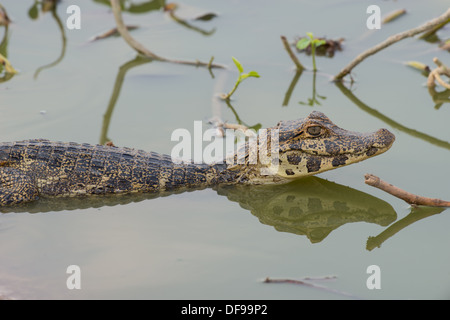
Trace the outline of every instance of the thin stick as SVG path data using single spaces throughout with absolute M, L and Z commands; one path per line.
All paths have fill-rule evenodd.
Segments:
M 353 298 L 358 298 L 353 295 L 348 293 L 323 286 L 314 284 L 306 281 L 301 280 L 289 279 L 272 279 L 268 277 L 263 280 L 264 283 L 284 283 L 300 285 L 326 291 L 327 292 L 333 293 Z M 335 279 L 335 277 L 330 278 L 325 279 L 327 280 L 331 279 Z
M 420 26 L 397 34 L 389 37 L 384 41 L 360 54 L 343 69 L 342 69 L 340 73 L 334 77 L 334 80 L 341 80 L 345 76 L 351 72 L 351 70 L 368 57 L 389 46 L 403 39 L 408 37 L 412 37 L 416 35 L 431 29 L 440 24 L 450 19 L 450 8 L 444 14 L 436 18 L 435 18 Z
M 385 24 L 391 22 L 396 19 L 405 14 L 406 14 L 406 10 L 404 9 L 398 9 L 388 14 L 383 18 L 382 23 Z
M 450 201 L 445 201 L 440 199 L 430 198 L 420 196 L 410 193 L 388 183 L 382 180 L 378 177 L 374 175 L 370 174 L 365 174 L 365 183 L 369 185 L 380 189 L 391 194 L 392 195 L 401 199 L 412 205 L 419 205 L 439 207 L 450 207 Z
M 294 63 L 295 64 L 298 71 L 303 71 L 305 68 L 300 62 L 298 59 L 292 51 L 288 42 L 285 36 L 281 36 L 281 39 L 286 50 L 291 59 Z
M 180 64 L 189 65 L 200 66 L 209 68 L 224 68 L 224 66 L 207 62 L 195 61 L 189 61 L 168 59 L 155 54 L 140 43 L 131 36 L 126 27 L 124 23 L 122 18 L 120 5 L 118 0 L 110 0 L 111 5 L 114 15 L 117 27 L 117 29 L 124 40 L 135 50 L 140 54 L 152 59 L 160 61 Z

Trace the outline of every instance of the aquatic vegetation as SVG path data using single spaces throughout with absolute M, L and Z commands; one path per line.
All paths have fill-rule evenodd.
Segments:
M 325 42 L 324 44 L 315 47 L 315 54 L 318 56 L 326 56 L 330 58 L 332 58 L 334 55 L 336 51 L 341 51 L 342 49 L 341 44 L 344 40 L 344 38 L 340 38 L 336 40 L 329 39 L 323 38 L 317 38 L 317 40 L 324 40 Z M 304 51 L 306 54 L 311 55 L 312 53 L 312 49 L 311 45 L 308 45 L 304 50 L 300 50 L 300 51 Z M 301 40 L 300 38 L 297 42 Z
M 317 69 L 315 59 L 315 54 L 316 48 L 326 43 L 326 41 L 322 39 L 314 38 L 313 34 L 309 32 L 307 32 L 307 37 L 302 38 L 297 42 L 296 47 L 300 50 L 305 50 L 308 46 L 311 48 L 311 52 L 313 64 L 313 70 L 316 71 Z
M 239 76 L 233 88 L 228 94 L 224 94 L 221 98 L 228 101 L 237 89 L 241 82 L 247 78 L 252 77 L 260 78 L 259 77 L 261 76 L 255 71 L 251 71 L 247 73 L 243 73 L 244 71 L 242 64 L 234 57 L 232 57 L 232 59 L 236 66 L 239 72 Z

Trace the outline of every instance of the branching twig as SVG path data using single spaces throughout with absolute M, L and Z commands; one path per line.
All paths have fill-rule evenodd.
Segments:
M 441 207 L 450 207 L 450 201 L 445 201 L 440 199 L 430 198 L 420 196 L 410 193 L 388 183 L 382 180 L 378 177 L 371 174 L 365 174 L 365 183 L 369 185 L 380 189 L 391 194 L 392 195 L 401 199 L 412 205 L 419 205 Z
M 132 37 L 128 31 L 124 23 L 122 18 L 120 5 L 118 0 L 110 0 L 111 5 L 114 15 L 117 27 L 117 29 L 124 40 L 135 50 L 140 54 L 152 59 L 160 61 L 180 64 L 189 65 L 199 66 L 211 68 L 224 68 L 224 66 L 207 62 L 178 60 L 168 59 L 155 54 L 149 50 L 144 46 Z
M 447 83 L 441 79 L 440 75 L 445 75 L 450 78 L 450 69 L 443 64 L 438 58 L 434 58 L 433 60 L 438 67 L 434 69 L 430 72 L 428 77 L 427 84 L 428 88 L 434 88 L 436 84 L 435 85 L 435 80 L 442 86 L 447 89 L 450 89 L 450 84 Z
M 340 73 L 334 77 L 334 80 L 340 80 L 344 77 L 351 72 L 351 70 L 364 60 L 366 58 L 391 45 L 403 39 L 408 37 L 412 37 L 418 34 L 425 32 L 450 19 L 450 8 L 444 14 L 438 17 L 433 19 L 426 23 L 420 26 L 397 34 L 389 37 L 384 41 L 360 54 L 343 69 L 342 69 Z
M 295 64 L 298 71 L 302 71 L 305 69 L 291 49 L 289 44 L 285 36 L 281 36 L 281 39 L 286 50 L 291 59 L 294 63 Z

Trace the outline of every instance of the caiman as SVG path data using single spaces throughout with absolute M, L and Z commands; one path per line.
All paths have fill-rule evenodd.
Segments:
M 381 129 L 373 133 L 360 133 L 348 131 L 338 127 L 321 112 L 314 111 L 307 117 L 303 119 L 279 122 L 275 127 L 267 129 L 266 137 L 259 135 L 255 143 L 270 143 L 269 135 L 276 129 L 278 134 L 278 162 L 271 174 L 263 173 L 263 168 L 273 168 L 273 163 L 264 164 L 260 161 L 250 162 L 249 150 L 245 156 L 244 161 L 237 163 L 224 162 L 211 164 L 201 164 L 173 161 L 170 156 L 128 148 L 110 146 L 57 142 L 40 139 L 0 143 L 0 206 L 7 206 L 33 201 L 41 197 L 97 195 L 116 193 L 150 192 L 154 193 L 191 188 L 200 188 L 223 184 L 258 184 L 286 182 L 296 178 L 312 175 L 361 161 L 387 151 L 395 141 L 395 136 L 386 129 Z

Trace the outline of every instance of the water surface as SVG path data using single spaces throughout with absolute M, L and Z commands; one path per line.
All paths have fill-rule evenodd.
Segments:
M 231 123 L 241 121 L 247 125 L 274 126 L 278 121 L 305 117 L 313 110 L 324 112 L 339 126 L 353 131 L 374 131 L 383 127 L 396 134 L 396 142 L 388 152 L 378 157 L 282 187 L 207 189 L 151 199 L 146 198 L 79 200 L 44 202 L 0 215 L 0 295 L 13 298 L 44 298 L 255 299 L 341 299 L 349 296 L 295 285 L 262 283 L 265 277 L 298 279 L 304 277 L 334 275 L 338 278 L 320 284 L 362 299 L 450 298 L 449 212 L 426 209 L 414 211 L 402 201 L 364 184 L 364 173 L 372 173 L 408 191 L 426 196 L 449 199 L 450 103 L 436 104 L 425 87 L 426 77 L 404 65 L 405 61 L 416 60 L 431 65 L 433 56 L 450 65 L 448 52 L 439 50 L 438 44 L 416 39 L 407 39 L 369 58 L 355 69 L 353 86 L 338 86 L 329 79 L 358 54 L 393 34 L 416 26 L 443 13 L 448 7 L 447 1 L 386 1 L 379 4 L 383 13 L 406 7 L 408 14 L 378 30 L 367 30 L 366 25 L 368 3 L 357 1 L 212 1 L 198 0 L 181 3 L 177 15 L 184 23 L 177 22 L 161 9 L 164 1 L 129 2 L 124 17 L 127 24 L 140 25 L 131 34 L 156 53 L 167 57 L 207 61 L 214 55 L 214 61 L 229 66 L 226 70 L 213 70 L 213 77 L 207 69 L 138 60 L 134 51 L 118 36 L 92 42 L 91 38 L 114 27 L 113 15 L 106 1 L 77 1 L 82 13 L 81 30 L 70 30 L 65 27 L 67 2 L 61 2 L 53 13 L 44 11 L 32 1 L 6 0 L 1 2 L 13 20 L 1 50 L 20 73 L 0 84 L 0 133 L 2 142 L 34 138 L 94 143 L 112 140 L 116 145 L 169 153 L 175 143 L 170 141 L 170 135 L 177 127 L 192 130 L 195 121 L 219 117 Z M 319 72 L 304 71 L 298 78 L 280 40 L 280 34 L 293 41 L 307 32 L 334 39 L 345 38 L 343 49 L 332 58 L 317 57 Z M 262 78 L 246 80 L 237 91 L 230 107 L 216 99 L 217 94 L 231 89 L 237 74 L 230 56 L 238 57 L 246 71 L 256 70 Z M 82 290 L 68 290 L 66 268 L 74 264 L 81 268 Z M 366 267 L 375 264 L 381 268 L 381 290 L 368 290 Z M 205 13 L 214 13 L 218 16 L 206 22 L 193 19 Z M 311 56 L 297 54 L 302 63 L 311 69 Z M 449 39 L 448 27 L 437 34 L 442 40 Z

